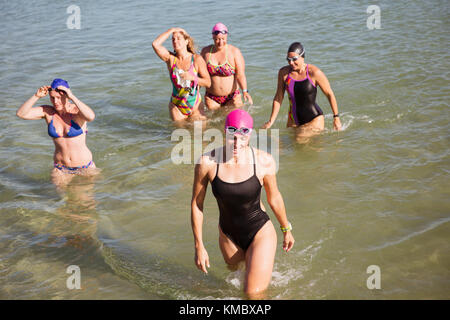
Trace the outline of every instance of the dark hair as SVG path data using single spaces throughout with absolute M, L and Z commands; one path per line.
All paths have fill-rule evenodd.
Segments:
M 303 45 L 299 42 L 295 42 L 291 44 L 288 49 L 288 53 L 290 52 L 294 52 L 298 54 L 302 57 L 304 58 L 305 57 L 305 53 Z

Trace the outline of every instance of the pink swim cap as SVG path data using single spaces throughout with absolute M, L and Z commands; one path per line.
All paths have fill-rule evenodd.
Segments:
M 252 129 L 253 127 L 253 120 L 250 114 L 247 112 L 241 109 L 238 109 L 231 111 L 227 116 L 225 123 L 225 127 L 230 126 L 237 127 L 235 128 L 240 128 L 244 127 Z
M 215 24 L 212 30 L 212 34 L 213 33 L 216 31 L 226 31 L 228 34 L 228 30 L 227 28 L 224 24 L 219 22 L 220 23 Z

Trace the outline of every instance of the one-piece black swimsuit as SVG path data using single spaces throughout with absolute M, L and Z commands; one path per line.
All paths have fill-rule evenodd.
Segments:
M 288 93 L 290 104 L 289 116 L 295 123 L 298 126 L 308 123 L 318 116 L 323 114 L 323 112 L 316 102 L 317 87 L 313 83 L 309 75 L 309 64 L 306 67 L 306 77 L 302 80 L 294 80 L 289 73 L 286 79 L 286 89 Z
M 211 182 L 213 194 L 216 197 L 220 212 L 219 223 L 221 229 L 225 235 L 244 251 L 248 249 L 254 237 L 261 227 L 270 219 L 266 212 L 261 209 L 260 201 L 261 190 L 262 186 L 256 174 L 256 163 L 253 149 L 251 149 L 253 157 L 253 168 L 254 174 L 248 179 L 244 181 L 236 183 L 229 183 L 222 180 L 218 177 L 219 165 L 218 160 L 215 178 Z

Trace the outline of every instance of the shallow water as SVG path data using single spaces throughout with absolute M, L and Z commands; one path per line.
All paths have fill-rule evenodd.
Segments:
M 170 155 L 177 142 L 169 140 L 175 128 L 169 120 L 167 105 L 171 89 L 166 68 L 153 52 L 151 42 L 175 22 L 192 34 L 200 48 L 210 43 L 209 29 L 219 20 L 230 28 L 229 42 L 239 47 L 245 57 L 247 80 L 255 105 L 248 109 L 259 127 L 269 118 L 278 69 L 285 64 L 285 51 L 291 42 L 300 41 L 305 45 L 307 62 L 317 65 L 325 72 L 336 95 L 345 131 L 333 132 L 331 111 L 323 94 L 318 94 L 318 103 L 326 114 L 326 131 L 303 146 L 296 143 L 291 131 L 285 128 L 287 117 L 287 97 L 273 128 L 279 129 L 279 169 L 277 177 L 297 243 L 288 255 L 281 251 L 281 231 L 272 282 L 267 296 L 272 299 L 450 299 L 449 236 L 450 227 L 449 148 L 449 4 L 444 1 L 378 1 L 381 11 L 381 30 L 367 29 L 367 5 L 358 1 L 319 3 L 312 1 L 243 1 L 236 1 L 218 11 L 213 1 L 195 3 L 179 0 L 176 8 L 163 2 L 135 1 L 77 2 L 81 10 L 81 30 L 69 30 L 66 25 L 68 2 L 18 1 L 1 3 L 0 125 L 0 299 L 242 299 L 242 271 L 229 272 L 218 248 L 218 208 L 209 187 L 205 205 L 204 240 L 212 265 L 207 277 L 199 272 L 193 262 L 194 249 L 190 220 L 190 202 L 194 164 L 174 165 Z M 77 176 L 65 192 L 58 192 L 50 180 L 53 146 L 43 121 L 23 121 L 14 116 L 16 109 L 39 87 L 59 76 L 68 80 L 74 93 L 96 111 L 96 120 L 89 124 L 88 145 L 102 174 L 92 182 Z M 80 266 L 82 290 L 67 290 L 68 265 Z M 369 290 L 366 285 L 369 265 L 379 265 L 381 272 L 381 290 Z M 218 113 L 208 124 L 206 129 L 223 127 L 224 114 Z M 268 212 L 277 229 L 278 225 L 272 211 Z

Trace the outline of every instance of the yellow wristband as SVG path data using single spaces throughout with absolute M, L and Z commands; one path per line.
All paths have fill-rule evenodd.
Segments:
M 289 223 L 289 224 L 287 228 L 285 228 L 281 226 L 280 227 L 281 231 L 284 233 L 292 230 L 292 226 L 290 222 Z

